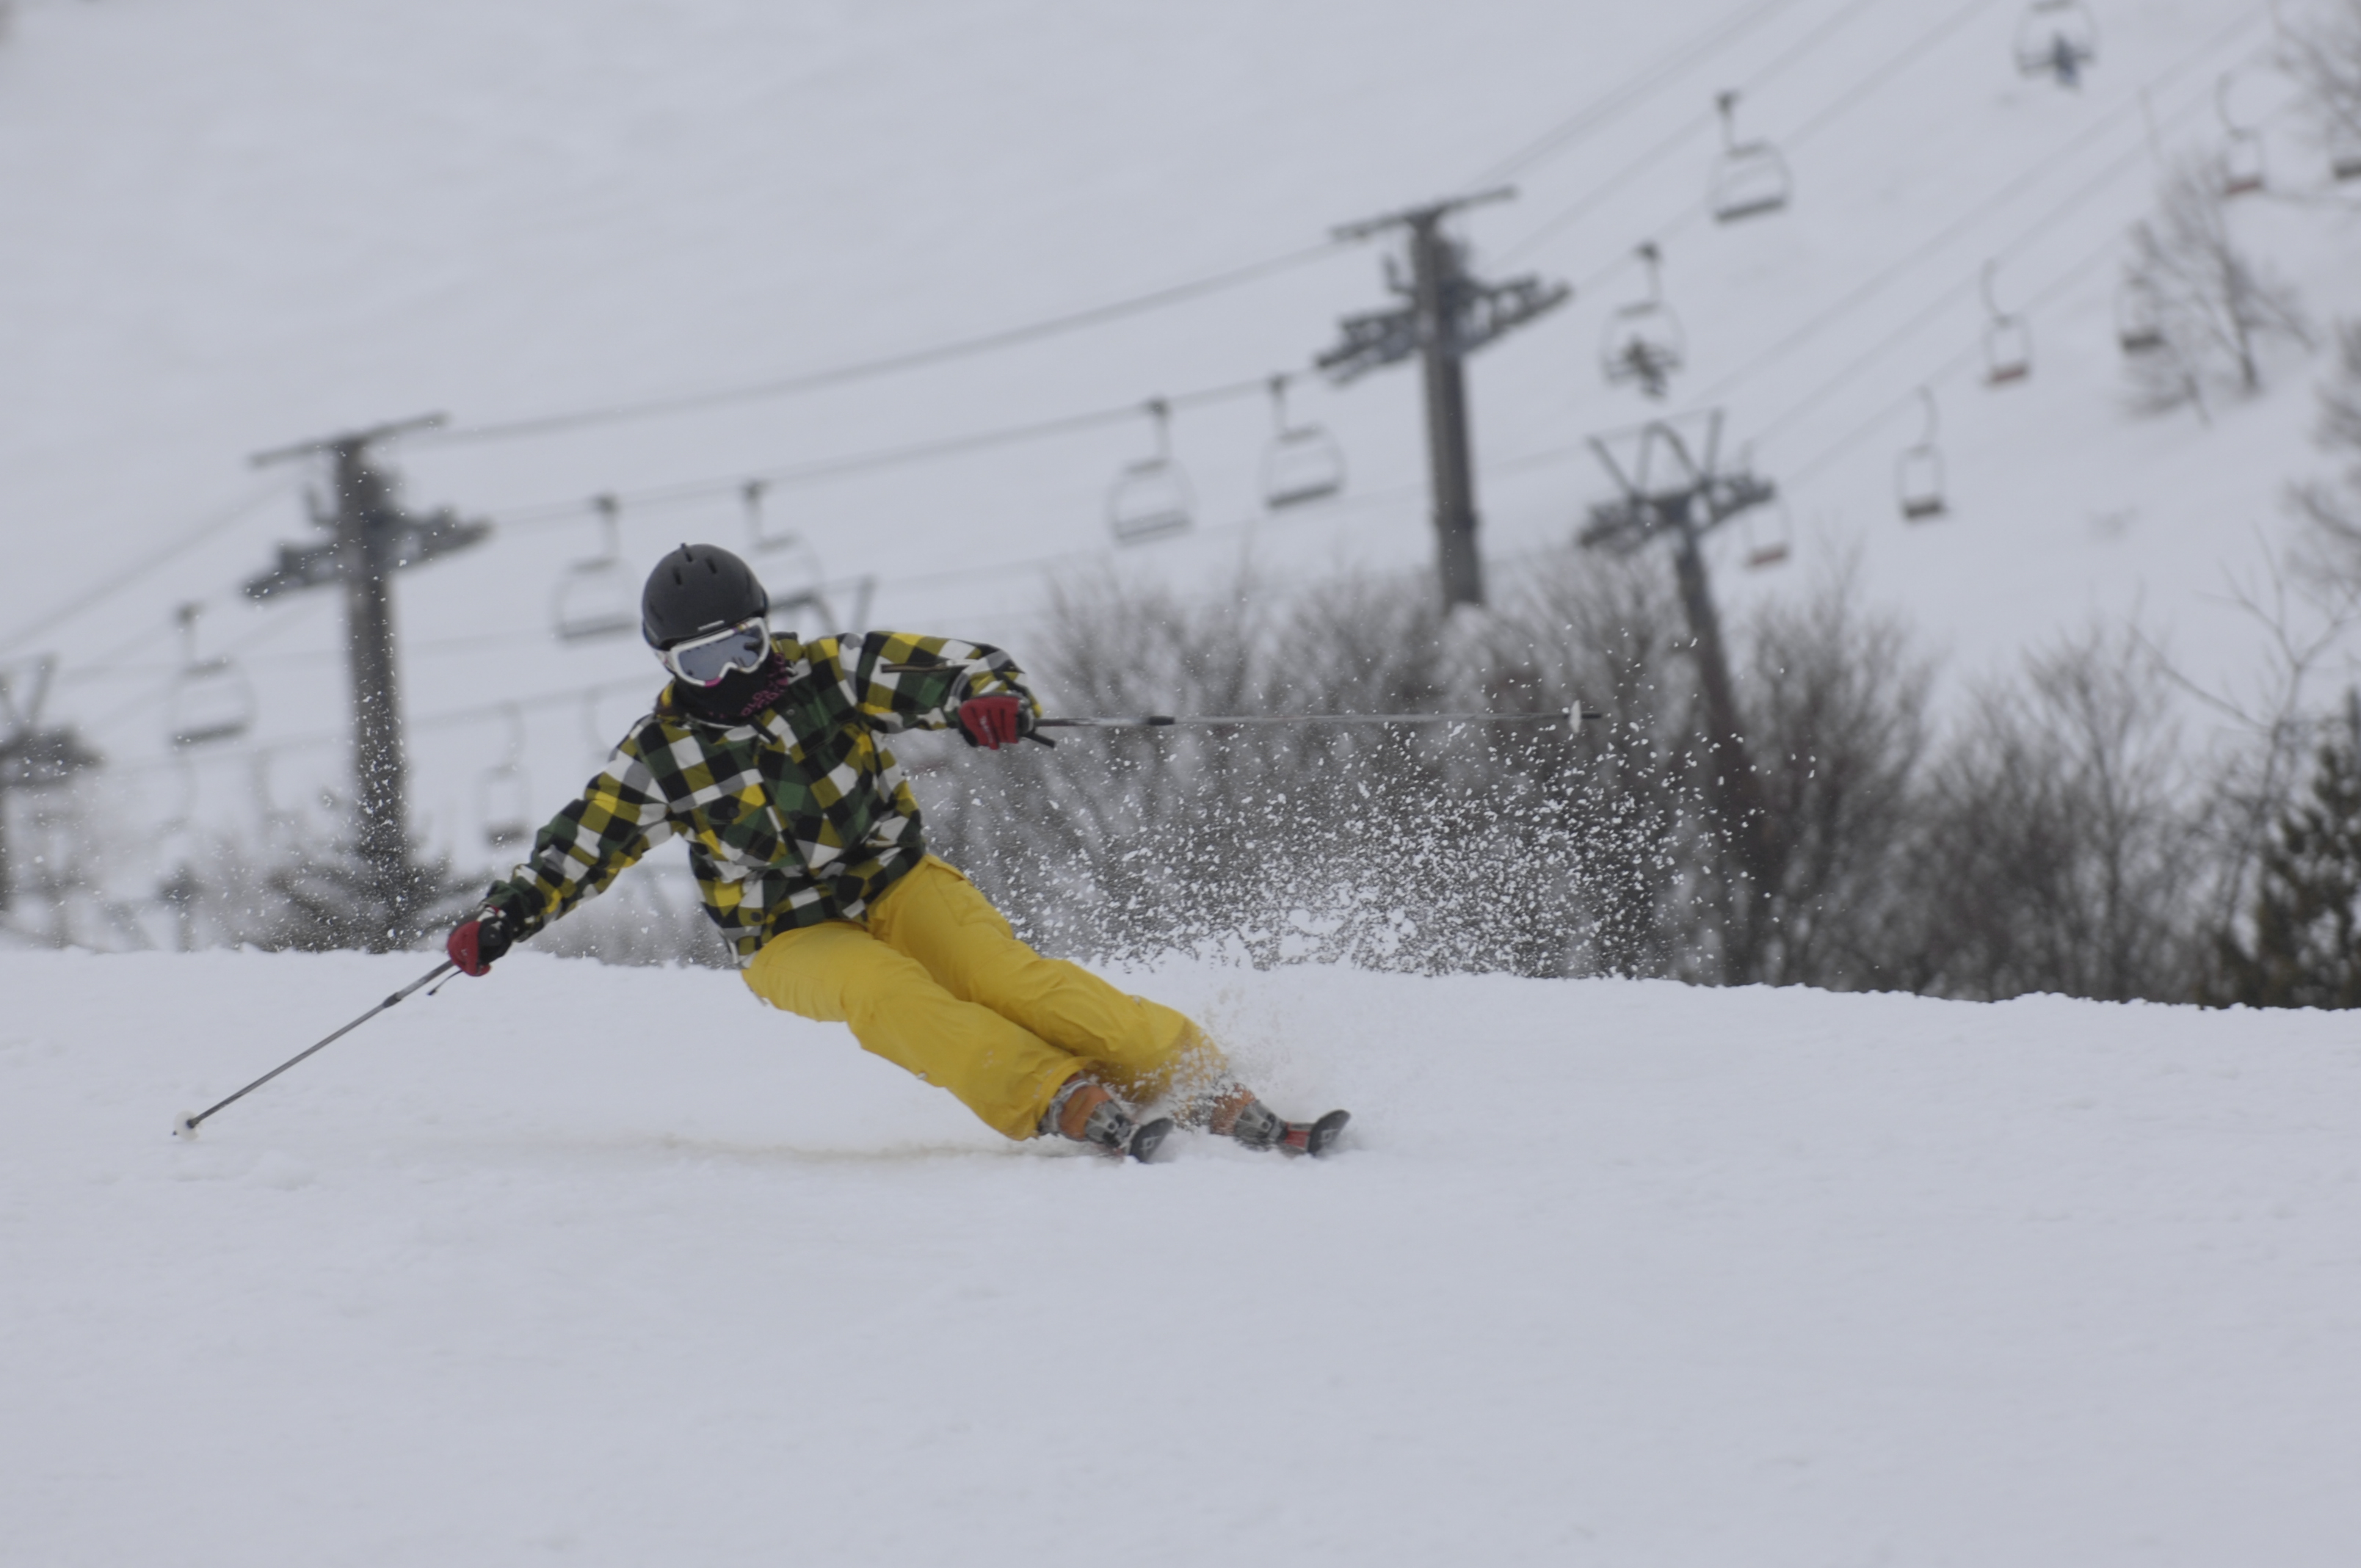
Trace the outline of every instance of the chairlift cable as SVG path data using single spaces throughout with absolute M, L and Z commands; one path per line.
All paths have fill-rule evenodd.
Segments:
M 443 427 L 403 438 L 410 441 L 473 442 L 519 437 L 784 395 L 983 353 L 1180 302 L 1245 283 L 1325 257 L 1351 243 L 1332 238 L 1264 260 L 1091 308 L 960 340 L 764 383 L 511 421 Z M 256 491 L 137 566 L 0 641 L 0 651 L 12 650 L 73 618 L 228 527 L 295 482 L 283 477 Z M 772 479 L 784 483 L 1053 433 L 1125 417 L 1113 412 L 979 438 L 894 451 L 787 472 Z M 1507 252 L 1516 255 L 1685 142 L 1711 115 L 1703 115 L 1635 160 L 1607 184 Z M 1876 1 L 1854 0 L 1743 82 L 1749 90 L 1769 82 Z M 578 501 L 513 510 L 507 519 L 511 524 L 574 514 Z M 638 506 L 708 494 L 704 487 L 627 497 Z M 1731 27 L 1751 27 L 1758 15 L 1750 11 Z
M 1977 286 L 1973 278 L 1946 288 L 1932 304 L 1900 327 L 1880 334 L 1879 343 L 1802 399 L 1786 405 L 1782 414 L 1754 436 L 1758 442 L 1792 424 L 1795 418 L 1857 380 L 1866 367 L 1930 323 Z M 1938 386 L 1980 357 L 1983 345 L 1973 342 L 1917 379 L 1907 394 L 1883 403 L 1872 418 L 1782 477 L 1791 487 L 1817 473 L 1835 458 L 1877 433 L 1896 411 L 1917 398 L 1919 386 Z M 2144 143 L 2116 160 L 1993 253 L 2002 258 L 2040 236 L 2070 212 L 2075 203 L 2143 157 L 2147 149 Z M 2103 243 L 2029 297 L 2017 313 L 2027 314 L 2059 296 L 2120 246 L 2121 235 L 2111 231 Z M 1487 474 L 1499 474 L 1547 466 L 1588 452 L 1587 440 L 1557 444 L 1485 465 Z M 2191 66 L 2268 7 L 2258 6 L 2158 78 L 2158 82 Z M 2205 104 L 2194 99 L 2168 115 L 2168 123 L 2177 123 Z M 1742 376 L 1734 374 L 1715 384 L 1703 402 L 1740 383 Z M 1745 370 L 1747 375 L 1769 361 L 1766 356 Z M 1820 327 L 1836 319 L 1833 314 L 1821 318 Z M 2285 105 L 2266 119 L 2288 112 Z
M 758 477 L 765 484 L 788 483 L 910 462 L 1125 422 L 1139 417 L 1141 404 L 1130 402 L 1086 413 L 778 470 Z M 1965 285 L 1948 290 L 1930 307 L 1799 401 L 1793 403 L 1755 438 L 1770 437 L 1849 383 L 1893 343 L 1904 340 L 1949 307 Z M 2145 147 L 2115 160 L 1995 253 L 2004 255 L 2039 235 L 2091 191 L 2121 173 L 2124 164 L 2138 159 Z M 693 482 L 616 498 L 638 507 L 738 490 L 749 480 L 739 474 L 726 479 Z M 1180 394 L 1165 400 L 1172 407 L 1186 407 L 1268 392 L 1268 376 Z M 510 526 L 529 526 L 580 516 L 586 502 L 571 500 L 493 512 Z M 1817 455 L 1789 478 L 1795 484 L 1873 433 L 1894 404 L 1888 407 L 1829 451 Z M 1488 469 L 1512 472 L 1553 462 L 1586 449 L 1578 443 L 1488 465 Z M 1009 569 L 1037 569 L 1100 554 L 1093 550 L 1060 552 L 1005 566 Z M 166 694 L 168 684 L 142 695 L 97 721 L 104 729 Z M 294 618 L 281 618 L 231 645 L 225 652 L 233 655 L 288 628 Z M 1766 356 L 1718 382 L 1707 394 L 1708 400 L 1746 378 L 1770 358 Z M 1943 365 L 1928 381 L 1946 379 L 1974 355 L 1965 350 Z M 2210 49 L 2254 18 L 2252 11 L 2206 46 Z M 2158 84 L 2187 69 L 2199 56 L 2191 56 L 2159 75 Z M 2027 302 L 2027 310 L 2055 295 L 2055 283 Z M 896 586 L 911 586 L 928 578 L 895 579 Z M 2169 117 L 2177 122 L 2191 111 L 2186 105 Z M 935 577 L 972 576 L 962 571 L 930 575 Z M 251 497 L 238 515 L 266 498 Z M 1869 286 L 1872 293 L 1883 286 L 1884 275 Z M 1907 260 L 1888 270 L 1890 274 L 1907 269 Z M 1390 499 L 1382 495 L 1365 498 L 1371 504 Z M 2099 256 L 2118 243 L 2112 235 Z M 176 548 L 184 549 L 200 541 L 193 537 Z M 1822 317 L 1814 330 L 1835 318 Z M 266 495 L 287 487 L 277 483 Z M 1405 494 L 1421 487 L 1404 486 Z M 1857 303 L 1860 291 L 1848 299 Z
M 1971 279 L 1946 289 L 1927 307 L 1900 326 L 1884 333 L 1872 347 L 1804 396 L 1784 403 L 1779 415 L 1754 433 L 1757 440 L 1768 440 L 1859 377 L 1871 365 L 1951 307 L 1960 297 L 1975 290 Z M 2120 156 L 1993 252 L 2004 257 L 2031 242 L 2073 212 L 2088 195 L 2147 158 L 2144 142 Z M 2055 295 L 2059 285 L 2053 284 L 2029 299 L 2017 314 L 2023 315 Z M 2095 256 L 2103 257 L 2121 245 L 2121 234 L 2111 232 Z M 1980 344 L 1962 352 L 1961 363 L 1981 352 Z M 2176 120 L 2191 112 L 2190 104 L 2169 116 Z M 2091 264 L 2086 260 L 2076 264 L 2076 270 Z M 1951 372 L 1949 362 L 1943 374 Z
M 1266 259 L 1119 300 L 941 344 L 764 381 L 544 415 L 445 427 L 403 438 L 412 443 L 461 444 L 516 439 L 777 398 L 992 352 L 1182 302 L 1245 284 L 1320 259 L 1348 247 L 1348 242 L 1331 237 Z
M 618 504 L 642 509 L 741 493 L 749 481 L 770 487 L 792 485 L 1043 439 L 1139 420 L 1145 404 L 1137 400 L 1074 414 L 817 461 L 778 469 L 689 481 L 613 495 Z M 483 514 L 508 527 L 530 527 L 579 517 L 588 502 L 573 499 L 487 509 Z M 1175 411 L 1248 397 L 1268 397 L 1268 375 L 1165 397 L 1162 401 Z
M 1893 280 L 1909 272 L 1992 210 L 2001 207 L 2058 165 L 2049 159 L 2032 167 L 1957 222 L 1861 287 L 1849 291 L 1839 303 L 1697 395 L 1698 402 L 1711 402 L 1852 312 L 1865 299 L 1882 291 Z M 1786 405 L 1778 420 L 1756 435 L 1761 440 L 1783 427 L 1893 345 L 1941 313 L 1960 291 L 1953 287 L 1901 330 L 1884 334 L 1879 345 L 1800 401 Z M 2225 43 L 2268 12 L 2266 5 L 2254 6 L 2148 82 L 2151 90 L 2208 62 Z M 2038 236 L 2088 193 L 2114 181 L 2140 153 L 2114 160 L 2059 205 L 1993 253 L 2001 257 Z M 2144 98 L 2113 109 L 2100 124 L 2104 125 L 2138 107 L 2147 113 Z M 2070 158 L 2091 137 L 2089 130 L 2078 132 L 2066 155 Z M 2186 117 L 2192 108 L 2187 104 L 2170 115 L 2175 121 Z M 1815 129 L 1828 121 L 1825 116 L 1806 129 Z M 1682 220 L 1695 216 L 1694 208 Z
M 1838 304 L 1693 397 L 1697 405 L 1710 404 L 1822 331 L 1850 315 L 1857 306 L 1927 259 L 1933 251 L 1971 226 L 1973 220 L 2012 199 L 2031 181 L 2057 167 L 2055 159 L 2046 159 L 1980 204 L 1971 214 L 1864 284 L 1847 291 Z M 1755 436 L 1758 441 L 1792 422 L 1793 418 L 1851 381 L 1864 368 L 1946 311 L 1966 286 L 1952 285 L 1901 329 L 1881 334 L 1878 343 L 1800 401 L 1787 405 L 1778 419 Z M 2268 10 L 2268 1 L 2249 10 L 2155 77 L 2136 98 L 2152 135 L 2155 122 L 2147 91 L 2209 62 L 2217 49 Z M 2133 157 L 2116 159 L 2066 199 L 1992 254 L 1999 258 L 2035 238 L 2069 213 L 2079 200 L 2119 176 Z M 1587 448 L 1581 443 L 1551 448 L 1511 463 L 1544 462 Z M 1670 234 L 1703 210 L 1693 208 L 1659 234 Z M 2077 131 L 2066 155 L 2070 159 L 2091 135 Z M 2171 112 L 2171 121 L 2185 119 L 2198 105 L 2191 103 Z M 1627 257 L 1599 270 L 1598 278 L 1609 276 L 1629 261 Z M 2118 107 L 2108 118 L 2129 112 Z
M 1853 380 L 1870 365 L 1951 307 L 1956 299 L 1975 289 L 1971 280 L 1948 287 L 1925 309 L 1900 326 L 1882 334 L 1874 345 L 1810 392 L 1784 405 L 1780 415 L 1755 433 L 1757 440 L 1767 439 L 1793 424 L 1797 418 Z M 1995 257 L 2004 257 L 2041 236 L 2078 208 L 2091 193 L 2121 176 L 2128 167 L 2146 158 L 2145 142 L 2116 158 L 1993 252 Z M 1778 356 L 1767 353 L 1717 383 L 1704 395 L 1707 401 L 1738 385 Z M 1883 288 L 1888 278 L 1884 276 L 1847 295 L 1846 308 Z M 1814 333 L 1834 322 L 1843 312 L 1829 312 L 1812 323 Z M 1806 334 L 1797 334 L 1782 343 L 1780 354 L 1795 346 Z M 2192 112 L 2193 104 L 2176 110 L 2169 118 L 2179 120 Z M 2022 315 L 2037 302 L 2050 296 L 2047 291 L 2016 313 Z M 2120 244 L 2120 235 L 2109 235 L 2107 247 Z M 2178 71 L 2195 61 L 2193 57 L 2172 69 Z M 1888 271 L 1898 274 L 1903 263 Z
M 0 639 L 0 652 L 13 651 L 72 619 L 244 521 L 265 503 L 291 488 L 295 480 L 282 474 L 248 491 L 246 495 L 199 520 L 187 532 L 107 578 L 104 582 Z
M 1473 192 L 1501 184 L 1519 172 L 1579 141 L 1653 93 L 1662 82 L 1726 47 L 1777 13 L 1789 7 L 1796 0 L 1762 0 L 1752 8 L 1691 38 L 1628 82 L 1466 181 L 1464 188 Z
M 878 586 L 908 588 L 1038 571 L 1078 561 L 1106 558 L 1113 553 L 1104 546 L 1052 552 L 1034 556 L 879 579 Z M 173 665 L 136 666 L 104 666 L 61 673 L 60 680 L 104 673 L 139 678 L 157 684 L 98 721 L 93 729 L 106 728 L 165 696 Z M 404 641 L 404 657 L 547 641 L 544 629 L 532 631 L 507 631 Z M 1427 482 L 1419 478 L 1337 500 L 1324 509 L 1330 513 L 1414 502 L 1427 495 Z M 299 617 L 280 617 L 224 650 L 232 655 L 289 630 Z M 1271 523 L 1273 516 L 1258 513 L 1236 521 L 1213 524 L 1202 532 L 1209 535 Z M 302 651 L 243 662 L 257 665 L 296 661 L 313 663 L 333 655 L 315 651 Z M 851 577 L 824 580 L 821 588 L 847 587 L 860 579 Z M 1487 466 L 1485 472 L 1530 466 L 1514 461 Z M 269 746 L 214 752 L 217 756 L 243 755 Z M 286 744 L 318 744 L 335 737 L 320 737 Z M 546 698 L 580 697 L 579 687 Z M 295 602 L 307 605 L 329 602 L 312 598 Z M 413 728 L 430 721 L 415 718 L 409 721 Z
M 1716 125 L 1719 112 L 1708 110 L 1686 120 L 1671 133 L 1620 166 L 1615 173 L 1499 253 L 1504 263 L 1519 259 L 1544 240 L 1600 205 L 1606 199 L 1673 154 L 1692 146 L 1698 133 Z M 1738 84 L 1738 92 L 1752 93 L 1770 82 L 1874 5 L 1878 0 L 1855 0 Z M 1629 256 L 1620 256 L 1613 265 L 1577 286 L 1579 291 L 1596 287 L 1629 263 Z M 1972 7 L 1980 8 L 1994 0 L 1970 0 Z
M 456 728 L 528 711 L 580 704 L 615 695 L 644 691 L 662 677 L 653 673 L 548 691 L 521 698 L 509 698 L 408 718 L 407 727 L 413 733 Z M 128 777 L 209 763 L 220 763 L 346 744 L 350 735 L 339 729 L 210 750 L 199 757 L 176 752 L 138 762 L 109 764 L 110 775 Z M 1414 502 L 1427 492 L 1422 480 L 1361 496 L 1339 506 L 1364 506 L 1388 502 Z M 1279 585 L 1291 591 L 1305 591 L 1366 576 L 1360 567 L 1323 574 Z M 1551 451 L 1487 466 L 1487 473 L 1524 469 L 1567 455 Z M 1497 556 L 1495 565 L 1508 565 L 1552 554 L 1554 547 L 1536 547 Z M 1422 576 L 1430 568 L 1421 565 L 1405 565 L 1377 576 L 1411 577 Z M 895 579 L 903 585 L 937 578 L 972 577 L 973 572 L 943 572 L 923 578 Z M 1025 565 L 1045 565 L 1100 552 L 1066 552 Z M 1402 715 L 1403 721 L 1433 722 L 1474 716 Z M 1213 590 L 1186 602 L 1209 602 L 1225 597 L 1225 590 Z M 1541 719 L 1565 717 L 1554 711 L 1501 717 Z M 1010 620 L 1037 611 L 1007 611 L 984 619 Z M 1211 721 L 1265 723 L 1262 717 Z
M 1115 301 L 963 338 L 761 382 L 507 420 L 443 426 L 402 438 L 422 444 L 466 444 L 522 438 L 790 395 L 995 351 L 1166 307 L 1244 285 L 1323 258 L 1355 243 L 1332 236 L 1312 246 Z M 1753 8 L 1696 39 L 1632 83 L 1501 161 L 1503 170 L 1523 168 L 1621 112 L 1653 90 L 1653 82 L 1722 48 L 1795 0 L 1759 0 Z M 1876 0 L 1856 0 L 1749 81 L 1750 85 L 1768 80 Z
M 216 657 L 236 659 L 252 647 L 280 635 L 319 612 L 317 608 L 334 602 L 330 596 L 310 595 L 290 606 L 287 611 L 269 619 L 225 646 Z M 168 673 L 164 679 L 115 707 L 85 728 L 92 733 L 98 733 L 153 703 L 166 701 L 171 689 L 171 677 Z M 225 751 L 220 755 L 240 754 Z
M 1788 145 L 1799 145 L 1860 106 L 1876 88 L 1891 81 L 1996 0 L 1971 0 L 1966 4 L 1873 69 L 1850 88 L 1833 96 L 1818 114 L 1788 132 L 1783 139 Z
M 1917 398 L 1920 389 L 1915 386 L 1907 395 L 1886 403 L 1870 419 L 1796 467 L 1787 482 L 1797 485 L 1825 468 L 1828 465 L 1878 432 L 1898 409 Z M 2027 312 L 2049 302 L 2081 281 L 2091 268 L 2109 258 L 2120 244 L 2120 236 L 2110 235 L 2103 243 L 2070 264 L 2026 301 Z M 1950 356 L 1921 381 L 1921 387 L 1931 387 L 1947 380 L 1976 361 L 1982 351 L 1980 345 L 1971 344 Z
M 1128 403 L 1119 407 L 1059 420 L 873 453 L 778 471 L 763 477 L 768 483 L 791 483 L 836 474 L 921 460 L 993 445 L 1037 438 L 1137 417 L 1138 404 Z M 1014 339 L 1021 333 L 1063 330 L 1084 323 L 1086 317 L 1117 314 L 1172 301 L 1192 291 L 1208 291 L 1325 253 L 1335 247 L 1324 245 L 1261 264 L 1146 296 L 1002 334 L 925 352 L 944 356 L 965 352 L 979 352 L 999 338 Z M 178 556 L 250 513 L 257 506 L 290 487 L 291 481 L 277 480 L 243 499 L 226 511 L 206 519 L 198 529 L 144 563 L 132 576 L 139 576 Z M 103 588 L 57 610 L 41 621 L 18 631 L 0 646 L 12 646 L 33 638 L 92 607 L 133 580 L 131 576 L 107 583 Z M 1816 46 L 1829 32 L 1866 5 L 1870 0 L 1859 0 L 1748 80 L 1751 86 L 1766 81 Z M 722 488 L 741 487 L 747 481 L 741 474 L 727 481 L 677 486 L 628 497 L 635 505 L 660 504 L 665 501 L 710 495 Z M 576 500 L 508 511 L 504 520 L 512 524 L 527 524 L 579 514 L 582 503 Z M 1172 399 L 1171 403 L 1181 405 L 1252 393 L 1268 388 L 1267 377 Z M 1486 466 L 1520 469 L 1556 460 L 1579 446 L 1550 450 Z M 906 356 L 893 361 L 883 360 L 820 374 L 827 376 L 882 373 L 914 356 Z M 1864 362 L 1859 361 L 1844 376 L 1815 391 L 1803 404 L 1792 405 L 1779 422 L 1785 425 L 1791 417 L 1833 390 Z M 1850 104 L 1843 100 L 1810 122 L 1791 139 L 1798 139 L 1824 126 Z M 1938 27 L 1935 37 L 1943 34 L 1991 0 L 1973 0 L 1971 5 Z M 1751 374 L 1768 356 L 1717 383 L 1708 395 L 1717 394 Z M 101 720 L 107 725 L 162 694 L 161 687 Z M 2205 47 L 2209 49 L 2252 21 L 2255 12 L 2248 12 Z M 1096 552 L 1070 552 L 1042 558 L 1033 565 L 1047 565 Z M 1558 224 L 1554 220 L 1511 249 L 1528 247 Z M 2187 68 L 2188 60 L 2169 68 L 2156 80 L 2161 82 Z M 1921 37 L 1905 53 L 1912 56 L 1931 44 L 1931 37 Z M 1945 367 L 1940 375 L 1948 376 L 1970 356 L 1962 355 Z M 287 624 L 282 618 L 273 618 L 277 624 L 258 634 L 270 635 Z M 240 640 L 230 652 L 251 645 L 259 636 Z M 487 431 L 489 427 L 464 427 L 456 435 Z M 2043 225 L 2037 225 L 2010 245 L 2021 244 Z M 1889 270 L 1889 275 L 1908 269 L 1908 260 Z M 1922 315 L 1902 335 L 1916 329 L 1928 318 Z M 1807 466 L 1815 469 L 1828 459 L 1825 454 Z M 2111 177 L 2119 170 L 2120 160 L 2103 177 Z M 1942 302 L 1947 306 L 1953 291 L 1947 291 Z M 2051 291 L 2044 291 L 2036 300 L 2048 298 Z M 1883 288 L 1884 275 L 1872 288 Z M 1617 267 L 1630 264 L 1626 258 L 1618 261 Z M 2007 191 L 2012 195 L 2017 187 L 2013 184 Z M 1994 203 L 2007 198 L 1996 195 Z
M 1697 394 L 1698 402 L 1708 404 L 1818 334 L 1822 330 L 1855 313 L 1860 306 L 1968 231 L 1995 209 L 1999 209 L 2056 170 L 2059 160 L 2045 156 L 1921 245 L 1864 282 L 1849 288 L 1836 304 Z M 2262 8 L 2257 8 L 2147 83 L 2152 89 L 2202 63 L 2228 38 L 2249 24 Z M 2129 100 L 2109 112 L 2095 125 L 2075 132 L 2064 157 L 2070 159 L 2085 147 L 2097 146 L 2096 133 L 2142 107 L 2136 100 Z M 2122 159 L 2107 166 L 2098 179 L 2078 190 L 2071 203 L 2121 173 Z M 2025 235 L 2010 245 L 2022 244 Z
M 413 733 L 458 727 L 508 715 L 512 710 L 534 710 L 579 703 L 618 694 L 647 690 L 663 676 L 649 673 L 409 718 L 405 727 Z M 203 762 L 214 762 L 345 744 L 350 736 L 339 729 L 210 750 L 200 758 L 175 753 L 133 762 L 110 763 L 109 773 L 118 776 L 133 776 Z M 1061 552 L 1021 562 L 1005 562 L 984 568 L 957 569 L 893 580 L 903 587 L 941 580 L 972 580 L 982 572 L 1034 569 L 1108 552 L 1095 550 Z M 1336 503 L 1339 508 L 1415 501 L 1427 492 L 1423 480 L 1400 485 Z M 161 699 L 161 687 L 107 716 L 93 729 L 104 729 L 146 703 Z M 1288 586 L 1301 589 L 1347 580 L 1359 574 L 1356 569 L 1326 574 Z M 419 647 L 453 646 L 486 639 L 448 639 Z M 236 646 L 250 645 L 250 637 Z M 1405 573 L 1426 569 L 1404 567 Z M 1268 521 L 1258 517 L 1247 523 Z

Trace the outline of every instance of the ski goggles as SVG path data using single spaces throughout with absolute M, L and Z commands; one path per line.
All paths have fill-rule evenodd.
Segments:
M 754 672 L 771 656 L 772 645 L 766 618 L 757 617 L 714 633 L 685 641 L 657 651 L 659 659 L 671 673 L 685 682 L 701 687 L 712 687 L 732 672 Z

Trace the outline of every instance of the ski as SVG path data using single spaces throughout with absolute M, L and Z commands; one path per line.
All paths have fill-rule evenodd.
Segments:
M 1288 1123 L 1279 1143 L 1279 1147 L 1290 1154 L 1320 1157 L 1329 1151 L 1350 1119 L 1350 1112 L 1336 1109 L 1311 1123 Z
M 1132 1158 L 1145 1163 L 1153 1159 L 1160 1146 L 1176 1124 L 1171 1118 L 1164 1117 L 1145 1123 L 1136 1127 L 1126 1143 L 1126 1149 Z

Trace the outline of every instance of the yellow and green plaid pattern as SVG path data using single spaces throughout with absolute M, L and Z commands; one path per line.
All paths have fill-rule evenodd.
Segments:
M 620 872 L 671 836 L 685 837 L 708 914 L 733 941 L 741 965 L 777 933 L 834 918 L 852 918 L 924 857 L 920 813 L 902 769 L 877 736 L 905 729 L 950 728 L 959 704 L 972 695 L 1013 694 L 1038 711 L 1015 663 L 998 649 L 942 638 L 872 631 L 855 641 L 774 640 L 794 678 L 777 702 L 744 724 L 725 727 L 688 716 L 669 687 L 616 749 L 598 775 L 537 834 L 530 857 L 486 897 L 525 936 L 607 887 Z

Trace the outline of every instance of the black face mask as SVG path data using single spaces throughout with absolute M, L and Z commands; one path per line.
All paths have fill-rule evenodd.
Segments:
M 732 671 L 710 687 L 699 687 L 676 679 L 672 685 L 675 703 L 686 712 L 709 721 L 734 724 L 746 722 L 774 704 L 792 683 L 793 674 L 788 663 L 775 651 L 763 665 L 752 672 Z

